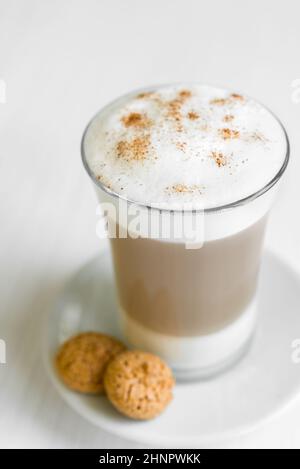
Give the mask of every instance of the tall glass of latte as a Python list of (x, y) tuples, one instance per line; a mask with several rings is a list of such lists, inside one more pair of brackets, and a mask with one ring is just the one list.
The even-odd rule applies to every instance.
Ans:
[(119, 312), (123, 333), (130, 346), (158, 354), (172, 366), (176, 375), (181, 378), (205, 377), (221, 370), (241, 356), (250, 343), (257, 321), (257, 285), (266, 221), (289, 159), (289, 145), (285, 130), (276, 117), (263, 106), (249, 97), (227, 90), (194, 84), (155, 87), (127, 95), (106, 106), (92, 120), (85, 131), (82, 143), (83, 163), (94, 183), (107, 220), (118, 294)]

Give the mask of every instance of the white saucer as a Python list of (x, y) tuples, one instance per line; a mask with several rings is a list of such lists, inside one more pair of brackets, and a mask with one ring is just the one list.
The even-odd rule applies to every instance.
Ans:
[(128, 420), (117, 413), (111, 406), (105, 397), (86, 396), (68, 390), (59, 380), (52, 365), (55, 352), (59, 344), (75, 333), (86, 330), (98, 330), (119, 336), (116, 318), (116, 303), (109, 252), (105, 251), (88, 263), (73, 277), (58, 299), (49, 316), (45, 332), (45, 354), (47, 367), (55, 387), (70, 406), (89, 421), (115, 435), (148, 445), (159, 447), (194, 447), (211, 443), (249, 431), (282, 409), (300, 391), (300, 374), (298, 366), (292, 362), (292, 341), (300, 336), (300, 282), (296, 274), (287, 266), (272, 254), (267, 254), (264, 259), (262, 268), (259, 295), (259, 324), (249, 351), (235, 366), (222, 374), (209, 380), (184, 384), (177, 384), (173, 401), (164, 414), (155, 420), (147, 422), (137, 422)]

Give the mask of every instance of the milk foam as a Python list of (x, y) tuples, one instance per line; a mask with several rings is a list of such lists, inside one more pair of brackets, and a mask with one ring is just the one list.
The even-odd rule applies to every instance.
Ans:
[(93, 176), (110, 190), (128, 199), (145, 204), (160, 204), (192, 203), (203, 208), (216, 207), (238, 201), (260, 190), (274, 178), (282, 166), (287, 150), (287, 143), (283, 129), (275, 117), (263, 106), (250, 98), (222, 89), (198, 85), (177, 85), (160, 87), (140, 93), (136, 92), (121, 98), (103, 109), (93, 120), (87, 130), (83, 145), (87, 163)]

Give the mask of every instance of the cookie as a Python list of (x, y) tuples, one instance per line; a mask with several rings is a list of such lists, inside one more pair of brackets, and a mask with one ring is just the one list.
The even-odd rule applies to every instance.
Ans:
[(119, 353), (125, 350), (125, 346), (120, 342), (114, 338), (104, 334), (91, 332), (86, 332), (73, 337), (64, 343), (60, 348), (56, 357), (56, 368), (63, 382), (71, 389), (84, 393), (99, 394), (104, 391), (103, 380), (104, 372), (109, 361)]
[(161, 413), (172, 400), (172, 390), (175, 383), (170, 368), (158, 357), (149, 353), (138, 351), (125, 351), (114, 358), (107, 367), (104, 378), (104, 384), (107, 396), (115, 408), (123, 414), (133, 419), (144, 420), (152, 419)]

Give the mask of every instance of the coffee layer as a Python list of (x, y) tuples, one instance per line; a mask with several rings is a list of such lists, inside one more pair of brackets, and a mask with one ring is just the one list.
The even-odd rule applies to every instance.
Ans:
[(235, 321), (251, 302), (255, 293), (266, 218), (262, 218), (259, 222), (233, 236), (206, 243), (201, 249), (187, 250), (183, 244), (167, 243), (149, 239), (112, 239), (111, 243), (119, 297), (120, 307), (132, 319), (146, 328), (165, 335), (176, 336), (204, 336), (218, 331)]

